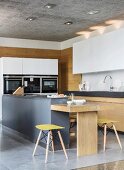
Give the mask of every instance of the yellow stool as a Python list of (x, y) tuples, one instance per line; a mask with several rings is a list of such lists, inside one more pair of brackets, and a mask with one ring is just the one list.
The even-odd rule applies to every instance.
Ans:
[[(122, 146), (118, 135), (115, 125), (113, 124), (119, 121), (110, 120), (106, 119), (98, 119), (98, 125), (99, 127), (103, 127), (104, 129), (104, 150), (105, 152), (106, 142), (107, 128), (108, 127), (109, 129), (113, 128), (114, 131), (118, 142), (121, 149), (122, 149)], [(107, 125), (111, 125), (111, 127), (110, 127)]]
[(60, 129), (64, 129), (64, 127), (59, 126), (52, 124), (44, 124), (42, 125), (37, 125), (36, 128), (40, 130), (36, 143), (33, 153), (33, 157), (34, 156), (38, 145), (41, 138), (42, 132), (44, 131), (48, 131), (47, 142), (46, 150), (46, 154), (45, 163), (47, 162), (48, 154), (48, 152), (50, 140), (51, 138), (52, 144), (52, 149), (54, 153), (54, 146), (53, 139), (52, 130), (57, 130), (57, 131), (60, 141), (61, 144), (65, 155), (67, 159), (68, 159), (68, 158), (65, 147), (63, 141), (60, 131)]

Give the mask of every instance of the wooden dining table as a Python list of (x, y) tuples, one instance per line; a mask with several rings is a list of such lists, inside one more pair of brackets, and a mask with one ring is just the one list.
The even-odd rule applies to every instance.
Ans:
[(86, 155), (96, 154), (98, 149), (98, 142), (97, 125), (97, 114), (100, 108), (99, 105), (94, 102), (86, 102), (85, 104), (81, 105), (73, 105), (61, 104), (57, 104), (51, 105), (51, 110), (53, 111), (57, 111), (59, 115), (60, 112), (73, 113), (77, 113), (77, 156), (81, 156)]

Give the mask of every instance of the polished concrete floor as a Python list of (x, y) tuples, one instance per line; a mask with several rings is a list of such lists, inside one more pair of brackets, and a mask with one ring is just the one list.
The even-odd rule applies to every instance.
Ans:
[[(113, 133), (109, 133), (107, 137), (107, 145), (106, 152), (103, 152), (102, 141), (103, 137), (100, 133), (99, 136), (99, 150), (98, 154), (77, 158), (76, 153), (76, 148), (71, 149), (67, 150), (67, 153), (69, 158), (67, 161), (65, 158), (63, 151), (57, 151), (53, 154), (52, 152), (49, 152), (48, 163), (46, 164), (44, 163), (45, 153), (45, 149), (39, 146), (35, 157), (32, 157), (32, 153), (34, 146), (34, 144), (29, 141), (24, 139), (18, 133), (0, 125), (0, 170), (63, 170), (78, 169), (84, 167), (88, 167), (89, 169), (84, 168), (84, 170), (107, 170), (116, 170), (114, 168), (120, 164), (122, 162), (112, 163), (113, 169), (105, 168), (108, 166), (112, 167), (111, 166), (106, 164), (101, 166), (97, 164), (102, 164), (115, 161), (124, 160), (124, 150), (120, 150), (114, 134)], [(124, 135), (120, 135), (121, 140), (123, 148), (124, 148)], [(99, 166), (95, 166), (94, 166), (95, 164)], [(89, 167), (92, 166), (94, 167)]]
[(124, 161), (114, 161), (116, 162), (112, 162), (104, 164), (100, 164), (95, 166), (83, 168), (77, 169), (75, 170), (124, 170)]

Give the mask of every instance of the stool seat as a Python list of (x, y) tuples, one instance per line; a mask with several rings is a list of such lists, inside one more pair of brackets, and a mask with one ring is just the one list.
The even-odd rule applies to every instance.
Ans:
[(63, 129), (65, 128), (57, 125), (51, 124), (46, 124), (40, 125), (42, 124), (34, 126), (38, 129), (43, 130), (56, 130)]
[(105, 124), (116, 123), (120, 121), (111, 120), (107, 119), (98, 119), (98, 124)]

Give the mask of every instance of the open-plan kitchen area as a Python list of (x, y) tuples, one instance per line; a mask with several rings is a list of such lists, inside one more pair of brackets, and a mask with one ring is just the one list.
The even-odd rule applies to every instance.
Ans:
[(0, 170), (124, 170), (124, 64), (124, 0), (79, 0), (75, 1), (71, 0), (67, 0), (63, 1), (59, 0), (8, 0), (4, 1), (0, 1)]

